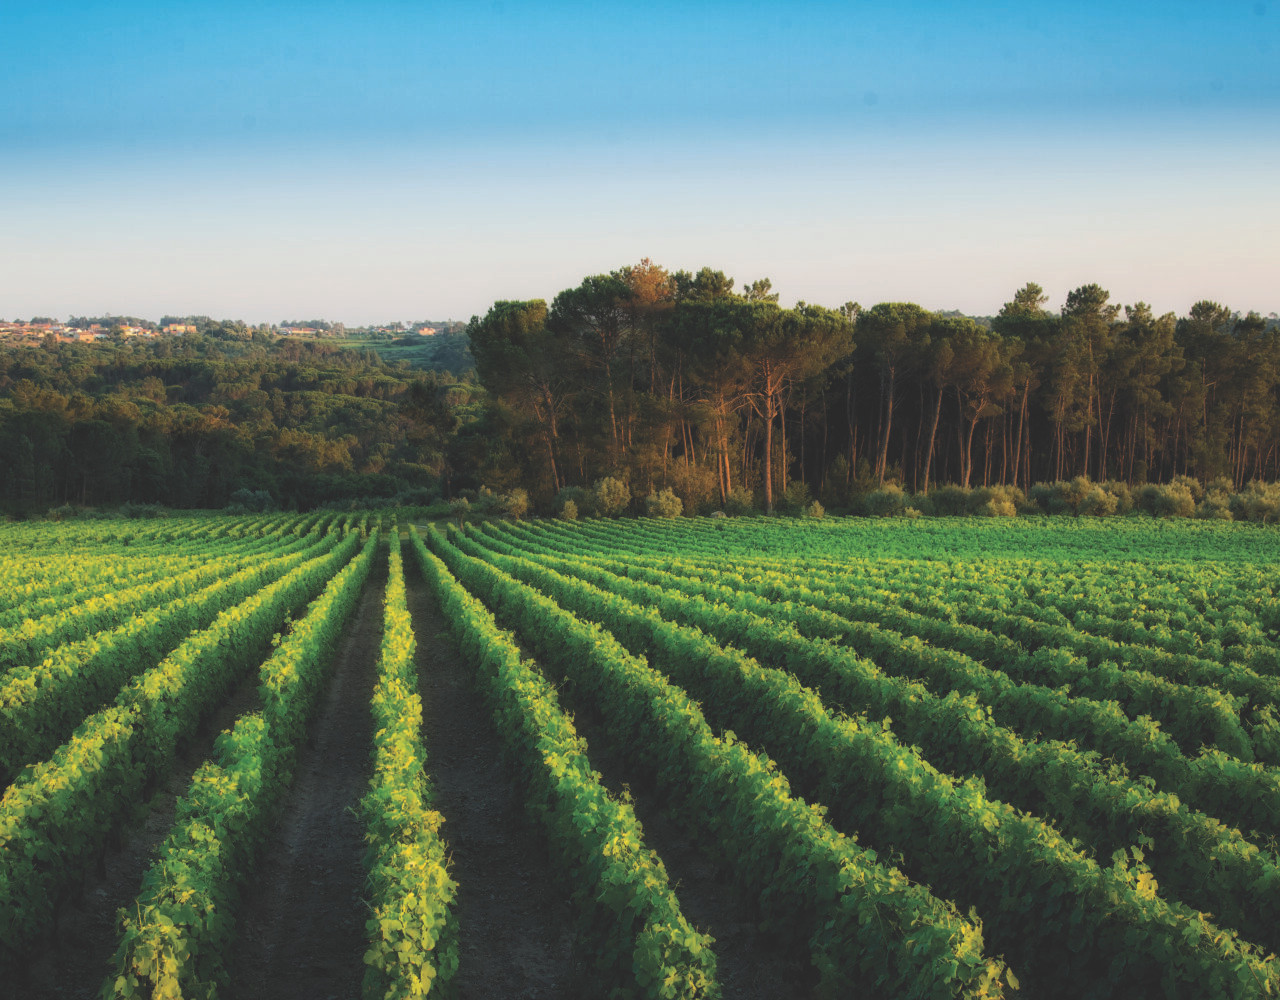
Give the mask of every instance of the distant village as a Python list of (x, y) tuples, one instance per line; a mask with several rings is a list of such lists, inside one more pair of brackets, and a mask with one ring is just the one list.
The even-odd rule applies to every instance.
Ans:
[[(0, 341), (39, 344), (50, 338), (59, 343), (88, 343), (115, 338), (178, 336), (200, 333), (200, 326), (194, 322), (170, 322), (159, 324), (134, 319), (114, 321), (109, 317), (100, 321), (84, 322), (73, 319), (65, 323), (53, 319), (39, 318), (25, 322), (0, 320)], [(264, 325), (254, 329), (283, 337), (324, 338), (395, 338), (411, 336), (432, 336), (440, 332), (453, 332), (451, 327), (463, 325), (449, 322), (437, 326), (420, 323), (392, 323), (378, 326), (352, 327), (324, 322), (314, 325)]]

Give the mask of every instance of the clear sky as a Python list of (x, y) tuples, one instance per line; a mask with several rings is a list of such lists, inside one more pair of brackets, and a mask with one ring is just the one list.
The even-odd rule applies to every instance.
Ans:
[(1119, 301), (1183, 313), (1200, 297), (1266, 313), (1280, 308), (1280, 1), (725, 3), (386, 2), (0, 2), (0, 316), (201, 313), (255, 322), (324, 317), (354, 324), (424, 317), (465, 319), (501, 298), (550, 297), (584, 277), (649, 257), (671, 269), (713, 266), (744, 282), (768, 275), (786, 303), (909, 300), (931, 307), (991, 314), (1026, 280), (1042, 284), (1058, 308), (1071, 288), (1096, 280)]

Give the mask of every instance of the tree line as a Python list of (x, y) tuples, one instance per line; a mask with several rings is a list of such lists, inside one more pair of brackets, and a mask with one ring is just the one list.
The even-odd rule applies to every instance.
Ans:
[(1038, 284), (1026, 283), (987, 323), (906, 303), (781, 308), (767, 278), (734, 291), (734, 281), (719, 271), (670, 272), (648, 261), (589, 278), (546, 301), (499, 301), (467, 327), (479, 381), (489, 391), (493, 433), (475, 464), (494, 480), (516, 480), (542, 498), (610, 476), (627, 481), (639, 492), (671, 487), (692, 510), (721, 506), (745, 493), (770, 510), (791, 490), (840, 503), (891, 480), (919, 493), (939, 484), (1018, 487), (1077, 478), (1138, 484), (1188, 476), (1203, 482), (1224, 478), (1235, 484), (1280, 477), (1280, 331), (1274, 321), (1202, 300), (1184, 317), (1157, 315), (1143, 302), (1121, 307), (1096, 283), (1074, 289), (1056, 312)]
[(34, 515), (64, 503), (104, 507), (132, 501), (178, 507), (222, 507), (241, 490), (301, 509), (323, 503), (425, 503), (462, 496), (477, 502), (523, 490), (535, 511), (558, 512), (570, 497), (585, 511), (603, 479), (625, 485), (635, 504), (669, 489), (686, 511), (801, 508), (812, 498), (833, 509), (850, 509), (895, 484), (916, 495), (951, 486), (1031, 491), (1033, 484), (1081, 479), (1134, 486), (1186, 477), (1221, 490), (1280, 478), (1280, 332), (1275, 321), (1202, 300), (1185, 317), (1157, 316), (1143, 302), (1121, 307), (1096, 283), (1072, 290), (1056, 311), (1035, 283), (1017, 290), (995, 316), (981, 320), (904, 303), (781, 306), (767, 278), (740, 287), (720, 270), (670, 271), (648, 260), (584, 279), (547, 300), (498, 301), (461, 336), (386, 348), (389, 356), (201, 316), (197, 334), (85, 344), (0, 345), (0, 509)]
[(481, 407), (482, 390), (471, 380), (383, 363), (374, 352), (343, 349), (320, 341), (280, 338), (256, 330), (245, 340), (242, 323), (206, 323), (208, 334), (99, 343), (0, 346), (0, 511), (33, 516), (64, 505), (107, 507), (129, 503), (188, 508), (221, 508), (245, 491), (281, 507), (309, 508), (323, 503), (431, 502), (447, 488), (447, 450), (460, 424)]

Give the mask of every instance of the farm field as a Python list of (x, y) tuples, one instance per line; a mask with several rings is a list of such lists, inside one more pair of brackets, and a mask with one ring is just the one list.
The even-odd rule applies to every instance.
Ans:
[(1280, 989), (1280, 600), (1275, 592), (1280, 530), (1248, 524), (1091, 519), (780, 520), (775, 518), (494, 522), (459, 529), (381, 525), (375, 515), (327, 514), (0, 525), (0, 876), (0, 973), (30, 997), (362, 996), (901, 997), (1263, 997)]

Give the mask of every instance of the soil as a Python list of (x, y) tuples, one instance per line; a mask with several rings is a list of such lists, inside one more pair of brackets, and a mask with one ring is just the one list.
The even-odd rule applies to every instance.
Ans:
[(460, 960), (454, 983), (459, 1000), (498, 1000), (589, 995), (574, 951), (575, 935), (569, 889), (549, 857), (543, 834), (526, 815), (514, 777), (502, 761), (492, 718), (477, 692), (471, 672), (453, 646), (438, 604), (409, 554), (405, 561), (408, 606), (413, 620), (424, 714), (423, 738), (436, 808), (446, 817), (441, 831), (451, 853), (452, 876), (458, 885), (455, 912), (458, 923)]
[[(685, 917), (699, 930), (713, 935), (718, 977), (724, 1000), (796, 1000), (812, 996), (815, 976), (808, 954), (777, 949), (774, 935), (760, 932), (759, 905), (730, 882), (727, 871), (719, 864), (713, 846), (704, 851), (694, 843), (688, 830), (676, 822), (662, 793), (647, 775), (638, 773), (624, 748), (613, 745), (601, 720), (588, 707), (582, 706), (574, 717), (576, 729), (587, 741), (593, 766), (601, 772), (603, 784), (615, 795), (628, 795), (643, 829), (645, 843), (661, 857)], [(624, 783), (622, 775), (630, 777), (631, 783)]]
[(229, 699), (222, 703), (180, 752), (166, 784), (139, 808), (137, 818), (109, 844), (101, 865), (89, 874), (79, 897), (63, 905), (53, 936), (34, 947), (29, 966), (19, 974), (26, 977), (20, 995), (31, 1000), (96, 1000), (112, 967), (121, 929), (118, 911), (135, 902), (143, 879), (159, 847), (172, 828), (178, 799), (188, 791), (192, 776), (212, 754), (215, 737), (232, 726), (239, 715), (258, 709), (258, 674), (255, 670), (248, 672)]
[(284, 800), (274, 836), (260, 859), (238, 916), (240, 935), (228, 961), (230, 979), (225, 995), (239, 999), (318, 1000), (359, 997), (364, 966), (366, 906), (363, 825), (356, 812), (372, 775), (372, 719), (370, 707), (381, 641), (387, 561), (379, 557), (330, 668), (330, 679), (308, 730), (310, 739), (299, 751), (294, 780)]

